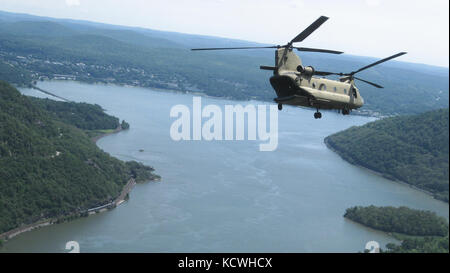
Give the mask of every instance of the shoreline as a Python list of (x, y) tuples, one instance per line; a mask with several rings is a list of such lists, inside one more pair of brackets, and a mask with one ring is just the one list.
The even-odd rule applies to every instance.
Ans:
[(104, 137), (114, 134), (118, 133), (124, 130), (124, 128), (123, 130), (120, 124), (119, 125), (119, 126), (111, 132), (98, 135), (99, 136), (91, 137), (91, 141), (95, 143), (97, 143), (97, 141)]
[[(75, 219), (83, 217), (83, 214), (87, 212), (86, 217), (96, 214), (104, 212), (117, 207), (126, 201), (126, 197), (132, 189), (136, 184), (136, 182), (132, 177), (123, 188), (120, 194), (113, 202), (103, 205), (99, 207), (88, 209), (86, 211), (69, 215), (63, 217), (70, 217), (75, 216)], [(59, 218), (52, 218), (50, 219), (42, 219), (34, 223), (30, 224), (10, 230), (0, 234), (0, 239), (7, 241), (23, 233), (36, 229), (48, 226), (59, 223)]]
[(423, 189), (417, 187), (404, 181), (398, 180), (396, 179), (394, 180), (387, 177), (382, 173), (376, 171), (360, 165), (358, 164), (352, 163), (343, 158), (340, 152), (333, 147), (331, 145), (328, 141), (326, 136), (326, 138), (324, 138), (324, 143), (328, 149), (332, 151), (338, 155), (341, 159), (350, 164), (374, 174), (378, 176), (393, 182), (401, 184), (409, 187), (413, 189), (424, 193), (428, 195), (434, 199), (435, 200), (448, 204), (448, 203), (443, 201), (436, 198), (435, 197), (433, 193)]
[[(43, 82), (50, 82), (54, 81), (58, 82), (72, 82), (84, 84), (102, 85), (109, 86), (115, 86), (131, 88), (141, 88), (163, 93), (180, 94), (199, 96), (205, 98), (224, 100), (232, 101), (237, 102), (249, 102), (253, 101), (265, 103), (276, 104), (273, 100), (265, 100), (252, 98), (242, 99), (238, 99), (231, 97), (226, 97), (212, 96), (207, 94), (203, 91), (185, 91), (167, 88), (151, 87), (147, 86), (124, 84), (126, 83), (112, 83), (100, 81), (94, 81), (92, 82), (74, 79), (48, 79)], [(379, 119), (394, 116), (390, 114), (371, 114), (364, 112), (360, 112), (360, 110), (353, 111), (353, 115), (362, 117)], [(43, 93), (52, 95), (58, 98), (59, 97), (47, 91), (43, 92)], [(38, 85), (34, 85), (33, 88), (39, 91), (43, 91), (36, 86)], [(313, 109), (311, 108), (298, 106), (299, 107), (303, 109)], [(285, 105), (292, 107), (297, 107), (297, 106)], [(326, 111), (335, 112), (332, 110), (328, 110)]]
[[(70, 215), (62, 216), (63, 217), (67, 217), (76, 216), (76, 218), (82, 217), (83, 213), (87, 213), (87, 218), (91, 215), (104, 212), (117, 207), (126, 201), (126, 196), (130, 193), (132, 189), (136, 184), (135, 178), (130, 178), (124, 186), (121, 191), (118, 197), (113, 201), (107, 204), (94, 208), (90, 208), (83, 212), (74, 213)], [(41, 219), (34, 223), (19, 227), (13, 229), (0, 234), (0, 239), (6, 242), (11, 239), (23, 233), (31, 231), (40, 228), (52, 225), (57, 224), (60, 218), (52, 218), (50, 219)], [(100, 139), (107, 136), (117, 133), (123, 130), (120, 125), (113, 132), (102, 134), (98, 136), (90, 138), (95, 143)]]

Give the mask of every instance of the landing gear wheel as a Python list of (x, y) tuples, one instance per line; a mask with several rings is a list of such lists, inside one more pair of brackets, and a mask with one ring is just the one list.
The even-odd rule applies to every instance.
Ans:
[(283, 108), (281, 103), (279, 103), (278, 106), (278, 110), (281, 111), (282, 109)]
[(314, 118), (317, 119), (321, 119), (322, 117), (322, 116), (321, 112), (318, 112), (314, 113)]
[(345, 115), (349, 115), (350, 111), (347, 109), (342, 109), (342, 114)]

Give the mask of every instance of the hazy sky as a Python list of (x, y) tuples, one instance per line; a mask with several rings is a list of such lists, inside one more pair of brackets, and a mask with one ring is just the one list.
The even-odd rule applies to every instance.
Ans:
[(385, 57), (401, 51), (407, 51), (409, 55), (401, 56), (399, 60), (443, 66), (449, 67), (449, 0), (443, 0), (270, 0), (89, 0), (0, 0), (0, 10), (61, 18), (83, 19), (92, 21), (188, 33), (209, 35), (247, 40), (265, 43), (281, 44), (290, 40), (322, 14), (331, 17), (326, 23), (301, 44), (306, 47), (318, 47), (341, 50), (349, 54), (366, 56)]

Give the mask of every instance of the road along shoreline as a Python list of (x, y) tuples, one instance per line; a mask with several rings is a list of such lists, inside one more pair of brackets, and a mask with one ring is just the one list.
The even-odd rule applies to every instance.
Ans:
[[(64, 218), (68, 218), (73, 217), (77, 218), (103, 212), (116, 207), (121, 204), (125, 201), (129, 193), (136, 184), (135, 178), (130, 178), (124, 187), (119, 195), (115, 200), (104, 205), (88, 209), (84, 211), (78, 212), (69, 215), (61, 216)], [(7, 240), (11, 239), (16, 236), (26, 232), (31, 231), (35, 229), (48, 226), (54, 224), (61, 222), (61, 217), (59, 218), (49, 218), (41, 219), (34, 223), (18, 227), (0, 234), (0, 240)], [(99, 139), (109, 135), (117, 133), (123, 130), (120, 126), (112, 132), (104, 134), (91, 138), (92, 141), (96, 143)]]
[[(103, 212), (116, 207), (123, 203), (129, 193), (136, 184), (135, 178), (131, 178), (123, 188), (119, 196), (113, 201), (104, 205), (88, 209), (84, 211), (71, 214), (63, 217), (67, 218), (72, 216), (77, 218), (85, 215), (87, 216)], [(53, 218), (49, 219), (42, 219), (34, 223), (16, 228), (6, 232), (0, 234), (0, 239), (4, 240), (8, 240), (18, 235), (38, 228), (45, 227), (50, 225), (55, 224), (60, 222), (60, 218)]]

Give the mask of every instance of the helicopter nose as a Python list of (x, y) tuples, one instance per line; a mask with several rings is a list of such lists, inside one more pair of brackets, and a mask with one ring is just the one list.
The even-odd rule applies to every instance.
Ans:
[(358, 106), (361, 107), (364, 105), (364, 100), (361, 96), (360, 98), (360, 102), (357, 103)]

